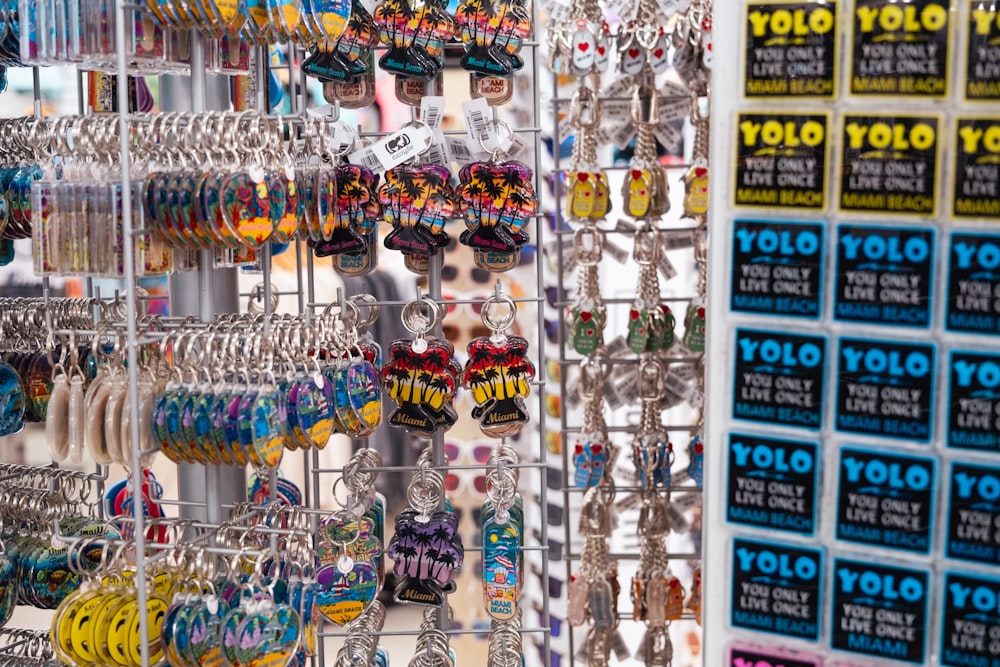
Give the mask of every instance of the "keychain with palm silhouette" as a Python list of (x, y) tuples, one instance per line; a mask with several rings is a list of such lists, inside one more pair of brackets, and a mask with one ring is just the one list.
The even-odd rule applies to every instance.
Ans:
[(398, 405), (388, 422), (421, 437), (429, 438), (439, 429), (447, 429), (455, 423), (457, 416), (451, 406), (458, 383), (454, 361), (454, 348), (448, 340), (425, 336), (441, 318), (440, 307), (431, 299), (423, 297), (419, 300), (409, 302), (403, 309), (402, 320), (404, 327), (416, 337), (412, 340), (397, 340), (389, 348), (388, 359), (381, 370), (388, 394)]
[(305, 73), (324, 82), (346, 83), (353, 84), (370, 69), (369, 56), (373, 47), (379, 42), (378, 29), (371, 14), (366, 10), (361, 0), (353, 0), (350, 9), (350, 15), (339, 40), (318, 40), (312, 51), (304, 61), (302, 66)]
[(449, 509), (436, 509), (442, 506), (449, 507), (443, 497), (444, 491), (442, 474), (433, 468), (433, 447), (428, 447), (422, 452), (407, 491), (412, 506), (395, 516), (395, 532), (386, 552), (394, 561), (393, 571), (398, 580), (394, 595), (396, 601), (435, 606), (447, 603), (446, 593), (454, 588), (453, 573), (463, 566), (464, 548), (458, 528), (458, 516)]
[(480, 428), (488, 436), (500, 438), (517, 435), (529, 419), (524, 400), (530, 393), (530, 384), (535, 375), (535, 368), (527, 357), (528, 342), (525, 338), (506, 333), (516, 316), (516, 305), (511, 298), (500, 293), (498, 288), (496, 293), (487, 298), (481, 312), (483, 323), (493, 331), (493, 335), (476, 337), (468, 345), (469, 360), (464, 369), (463, 384), (470, 389), (477, 404), (471, 416), (480, 421)]
[(463, 68), (479, 77), (491, 77), (510, 78), (515, 70), (523, 68), (523, 61), (518, 55), (521, 45), (531, 34), (531, 18), (523, 4), (523, 0), (463, 0), (456, 11), (456, 17), (461, 28), (461, 37), (466, 51), (460, 62)]
[(385, 248), (400, 251), (408, 255), (432, 256), (448, 245), (450, 239), (444, 231), (444, 223), (454, 216), (456, 210), (454, 195), (448, 182), (450, 171), (441, 165), (427, 164), (417, 165), (405, 163), (386, 171), (384, 184), (379, 188), (378, 198), (383, 208), (384, 218), (394, 227), (383, 241)]
[(371, 231), (375, 229), (377, 218), (371, 215), (374, 211), (370, 205), (373, 201), (377, 202), (378, 175), (366, 167), (350, 164), (339, 164), (335, 170), (336, 197), (330, 210), (322, 211), (332, 222), (328, 236), (322, 241), (310, 243), (316, 255), (320, 257), (343, 254), (360, 255), (368, 251), (368, 237)]
[[(427, 52), (426, 47), (429, 40), (439, 41), (444, 42), (454, 34), (454, 22), (437, 3), (416, 3), (409, 0), (382, 0), (376, 8), (373, 14), (381, 42), (389, 47), (379, 60), (379, 66), (384, 71), (407, 78), (428, 79), (433, 78), (441, 68), (441, 64)], [(447, 35), (451, 25), (451, 36)]]
[[(432, 65), (432, 73), (426, 77), (419, 77), (424, 81), (428, 81), (438, 75), (444, 68), (444, 53), (445, 45), (455, 37), (458, 29), (455, 19), (448, 11), (448, 0), (429, 0), (426, 4), (429, 10), (424, 20), (429, 29), (420, 29), (410, 48), (416, 50), (427, 58)], [(409, 75), (405, 78), (415, 78)]]
[(515, 161), (499, 162), (494, 158), (487, 162), (476, 162), (466, 165), (460, 172), (460, 183), (456, 191), (459, 206), (467, 226), (460, 236), (461, 242), (476, 251), (476, 260), (479, 267), (494, 271), (504, 271), (516, 266), (521, 246), (528, 240), (523, 228), (536, 212), (538, 204), (532, 182), (532, 172), (526, 165)]

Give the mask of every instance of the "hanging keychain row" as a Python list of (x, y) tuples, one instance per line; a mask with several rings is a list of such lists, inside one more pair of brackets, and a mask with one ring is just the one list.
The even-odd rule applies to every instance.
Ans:
[(150, 418), (142, 423), (154, 443), (173, 461), (235, 464), (274, 469), (281, 461), (283, 450), (324, 448), (332, 434), (340, 432), (356, 438), (368, 437), (381, 422), (381, 387), (378, 365), (381, 350), (363, 333), (378, 314), (373, 308), (369, 320), (361, 320), (359, 307), (349, 300), (350, 307), (309, 324), (297, 318), (275, 318), (265, 335), (254, 319), (247, 320), (236, 316), (222, 319), (205, 329), (172, 332), (160, 346), (161, 354), (170, 354), (171, 380), (164, 385), (161, 380), (150, 384)]
[[(117, 17), (115, 3), (110, 0), (90, 0), (85, 3), (54, 3), (41, 0), (23, 0), (7, 9), (7, 33), (0, 60), (10, 66), (25, 65), (36, 66), (74, 64), (85, 70), (115, 73), (118, 66), (116, 48)], [(127, 63), (129, 74), (187, 74), (190, 70), (191, 44), (187, 26), (158, 21), (164, 14), (157, 0), (152, 0), (147, 6), (137, 3), (124, 8), (124, 28)], [(218, 74), (246, 74), (249, 67), (249, 45), (237, 35), (222, 31), (213, 34), (214, 40), (206, 51), (205, 64), (207, 71)], [(229, 4), (225, 3), (186, 3), (201, 10)], [(143, 81), (137, 85), (152, 108), (152, 97)]]
[(73, 471), (1, 464), (0, 472), (6, 480), (16, 479), (16, 483), (4, 482), (0, 486), (0, 626), (10, 619), (15, 603), (43, 609), (54, 609), (80, 586), (81, 571), (94, 565), (96, 552), (92, 549), (77, 550), (75, 558), (69, 558), (67, 541), (89, 537), (116, 538), (119, 532), (99, 518), (93, 495), (94, 483), (87, 475)]

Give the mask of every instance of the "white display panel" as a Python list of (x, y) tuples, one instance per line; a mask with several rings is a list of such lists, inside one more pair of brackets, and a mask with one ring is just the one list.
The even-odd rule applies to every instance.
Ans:
[(1000, 577), (996, 522), (1000, 517), (1000, 309), (1000, 236), (997, 231), (1000, 125), (995, 114), (1000, 88), (1000, 4), (991, 0), (844, 0), (837, 2), (741, 2), (715, 17), (716, 44), (735, 46), (715, 53), (712, 114), (712, 183), (707, 445), (708, 486), (721, 490), (705, 497), (705, 665), (741, 666), (999, 665), (1000, 661)]

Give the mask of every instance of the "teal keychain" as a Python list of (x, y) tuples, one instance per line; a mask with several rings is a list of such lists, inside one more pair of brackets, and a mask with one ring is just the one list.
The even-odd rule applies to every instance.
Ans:
[(483, 570), (484, 601), (487, 614), (495, 620), (506, 621), (515, 617), (518, 609), (523, 581), (523, 567), (522, 552), (524, 527), (522, 500), (517, 495), (513, 506), (502, 512), (497, 512), (492, 501), (488, 499), (482, 506)]

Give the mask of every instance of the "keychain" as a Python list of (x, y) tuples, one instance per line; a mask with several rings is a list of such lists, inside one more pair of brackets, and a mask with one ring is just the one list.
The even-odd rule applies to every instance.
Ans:
[(524, 41), (530, 37), (532, 28), (530, 15), (522, 0), (463, 0), (455, 12), (461, 31), (461, 38), (466, 50), (460, 64), (476, 78), (491, 77), (501, 79), (510, 79), (514, 72), (523, 68), (524, 60), (518, 55)]
[(618, 624), (617, 599), (619, 592), (617, 578), (617, 563), (610, 560), (608, 540), (613, 529), (612, 509), (614, 500), (614, 488), (612, 483), (590, 488), (585, 494), (580, 513), (580, 532), (584, 539), (580, 570), (570, 578), (567, 621), (576, 628), (591, 620), (586, 637), (587, 654), (591, 664), (607, 665), (612, 648), (624, 644), (618, 637)]
[(402, 325), (416, 337), (412, 340), (398, 340), (391, 345), (382, 372), (388, 394), (398, 406), (389, 419), (390, 424), (404, 429), (420, 437), (430, 438), (438, 429), (447, 430), (458, 418), (451, 405), (458, 385), (458, 377), (452, 364), (455, 349), (448, 340), (425, 336), (441, 319), (441, 310), (437, 304), (426, 296), (410, 302), (402, 310)]
[(373, 13), (374, 20), (379, 29), (380, 40), (390, 48), (379, 60), (379, 67), (384, 71), (401, 77), (427, 80), (435, 78), (444, 65), (443, 59), (444, 45), (454, 37), (456, 28), (454, 19), (447, 13), (445, 5), (436, 0), (412, 4), (410, 0), (381, 0)]
[(421, 453), (407, 493), (411, 506), (396, 516), (394, 535), (389, 544), (387, 554), (395, 561), (394, 572), (398, 580), (394, 595), (396, 601), (435, 606), (440, 606), (446, 602), (445, 591), (452, 589), (454, 572), (463, 566), (464, 549), (458, 527), (458, 516), (449, 509), (440, 510), (444, 487), (442, 474), (431, 467), (432, 449), (428, 448)]
[(501, 438), (511, 437), (519, 433), (529, 418), (524, 399), (530, 394), (530, 383), (535, 374), (535, 367), (527, 357), (528, 341), (522, 337), (505, 333), (514, 321), (517, 313), (516, 305), (511, 298), (500, 293), (499, 284), (495, 293), (489, 296), (482, 305), (481, 316), (484, 324), (494, 333), (490, 336), (475, 337), (468, 345), (469, 360), (464, 368), (463, 383), (470, 390), (478, 406), (473, 411), (473, 417), (479, 420), (481, 429), (487, 436)]
[(525, 165), (514, 161), (500, 162), (495, 152), (490, 162), (473, 162), (463, 167), (459, 173), (460, 182), (456, 194), (467, 228), (460, 236), (461, 242), (475, 250), (474, 258), (478, 266), (489, 271), (505, 271), (517, 266), (521, 246), (528, 242), (523, 228), (536, 212), (538, 202), (531, 182), (532, 173)]
[(583, 359), (580, 366), (580, 380), (578, 390), (583, 403), (584, 416), (580, 432), (575, 443), (572, 460), (574, 467), (574, 483), (577, 488), (587, 489), (604, 483), (613, 469), (617, 456), (617, 449), (609, 439), (603, 413), (604, 405), (604, 379), (606, 375), (599, 358), (591, 356)]
[(633, 459), (640, 487), (644, 490), (656, 488), (669, 488), (671, 484), (671, 466), (674, 460), (673, 449), (660, 422), (660, 412), (659, 405), (663, 392), (662, 384), (663, 370), (659, 362), (649, 359), (640, 359), (638, 378), (638, 392), (642, 407), (638, 426), (633, 443)]
[(382, 464), (381, 457), (372, 449), (361, 449), (354, 454), (345, 469), (343, 481), (349, 493), (344, 507), (321, 522), (317, 542), (316, 602), (319, 613), (338, 625), (347, 625), (365, 613), (381, 589), (384, 579), (382, 548), (384, 537), (384, 499), (373, 491), (377, 473), (360, 473), (359, 468), (379, 468)]
[(17, 586), (15, 578), (15, 564), (7, 555), (7, 551), (2, 539), (0, 539), (0, 627), (4, 627), (13, 615), (17, 598)]
[(379, 188), (379, 201), (383, 207), (384, 217), (394, 228), (383, 241), (386, 248), (400, 251), (407, 255), (415, 255), (429, 257), (437, 255), (440, 249), (447, 246), (450, 239), (444, 231), (444, 223), (455, 215), (454, 195), (448, 183), (450, 176), (448, 169), (439, 165), (416, 165), (405, 163), (386, 171), (384, 184)]
[(485, 608), (488, 615), (497, 621), (511, 621), (517, 614), (523, 583), (523, 571), (522, 554), (524, 527), (523, 501), (517, 491), (518, 473), (515, 467), (518, 462), (517, 454), (512, 448), (501, 444), (492, 448), (487, 466), (487, 499), (482, 506), (481, 527), (483, 554), (483, 588)]

